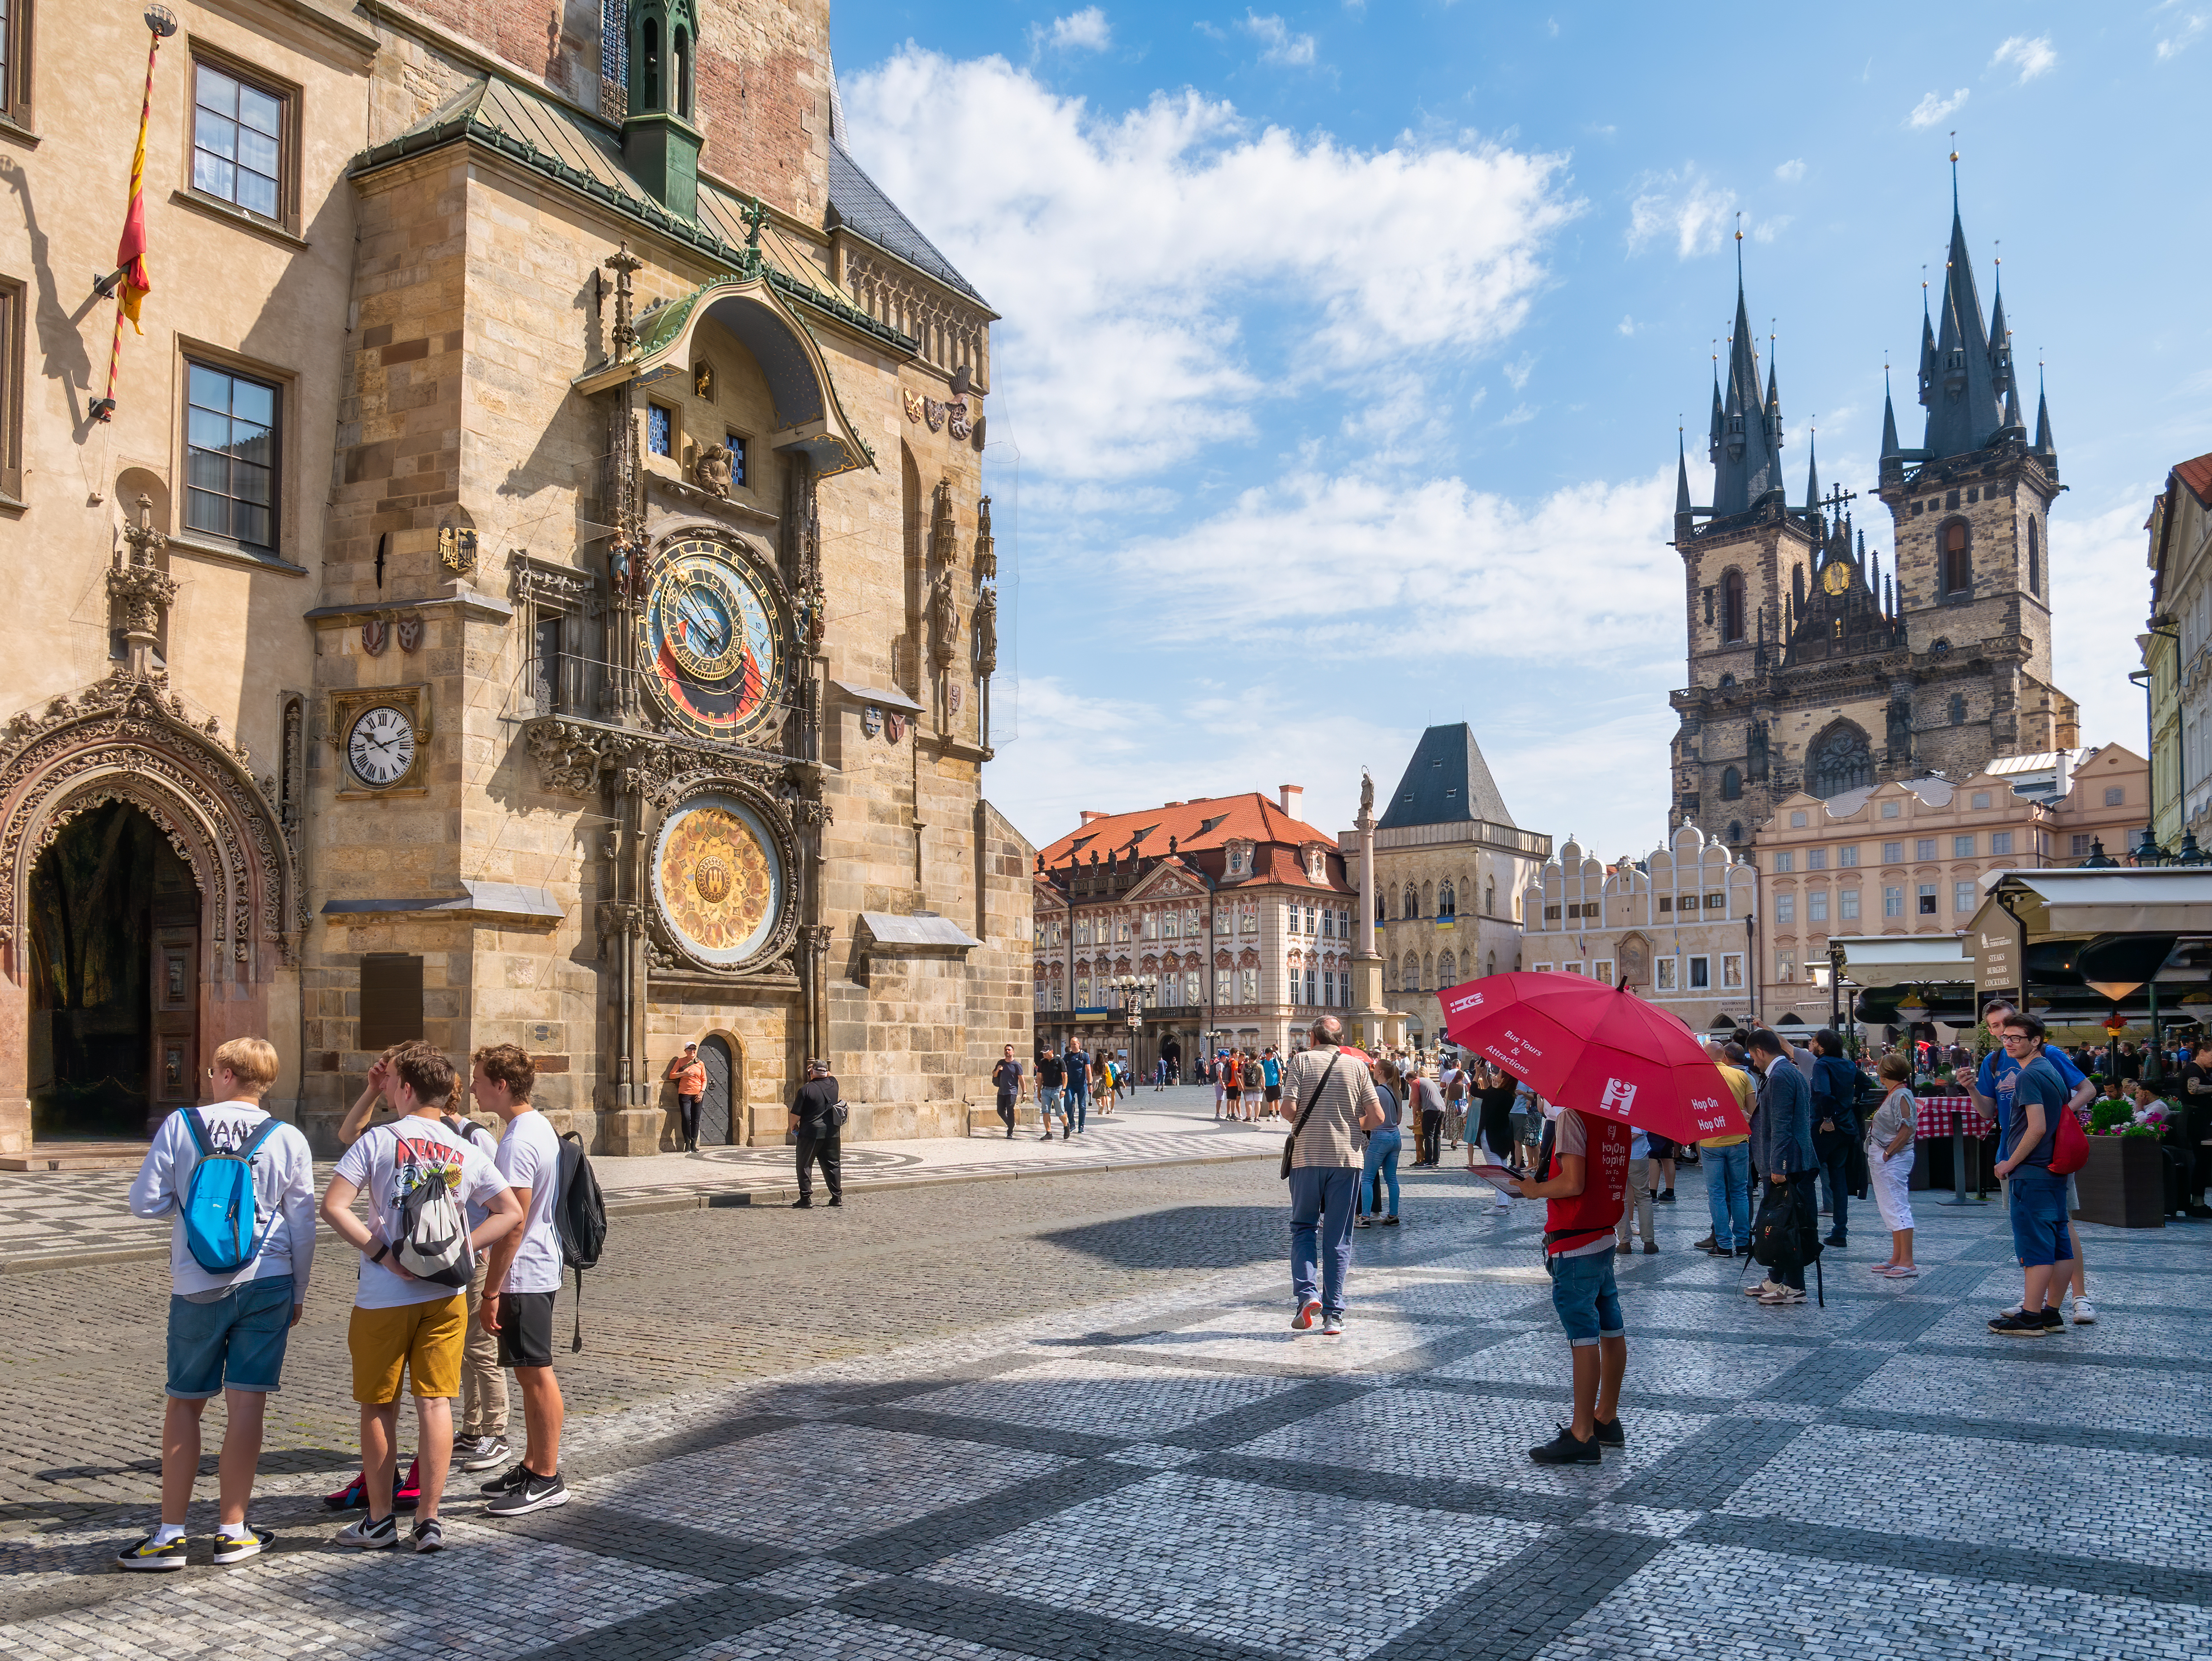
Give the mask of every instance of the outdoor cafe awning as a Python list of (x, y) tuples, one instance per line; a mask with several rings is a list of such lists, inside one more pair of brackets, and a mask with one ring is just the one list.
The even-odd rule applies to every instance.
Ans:
[(2055, 938), (2115, 934), (2212, 934), (2212, 870), (2154, 867), (2138, 869), (2070, 867), (2008, 870), (1985, 879), (1990, 892), (1969, 930), (2014, 931), (2013, 917), (1996, 900), (2002, 894), (2027, 927), (2029, 943)]
[(1862, 989), (1974, 981), (1974, 963), (1961, 938), (1953, 934), (1832, 936), (1830, 945), (1843, 950), (1844, 978)]

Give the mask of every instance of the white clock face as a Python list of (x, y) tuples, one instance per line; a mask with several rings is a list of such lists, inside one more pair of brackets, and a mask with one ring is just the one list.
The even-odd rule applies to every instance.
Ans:
[(348, 740), (348, 757), (353, 772), (364, 783), (374, 788), (387, 787), (406, 775), (413, 765), (416, 751), (416, 734), (410, 721), (401, 710), (389, 706), (378, 706), (364, 711), (353, 724)]

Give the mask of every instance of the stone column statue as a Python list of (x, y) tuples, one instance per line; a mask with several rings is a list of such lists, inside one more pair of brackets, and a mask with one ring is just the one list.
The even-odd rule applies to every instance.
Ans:
[(933, 666), (941, 672), (950, 666), (955, 657), (958, 625), (953, 581), (950, 566), (941, 570), (931, 587), (930, 612), (932, 632), (931, 654)]

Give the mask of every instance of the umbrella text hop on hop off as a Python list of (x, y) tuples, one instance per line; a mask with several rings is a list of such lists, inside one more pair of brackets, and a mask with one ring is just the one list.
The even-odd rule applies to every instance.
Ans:
[(1492, 1060), (1552, 1101), (1684, 1142), (1743, 1133), (1747, 1129), (1731, 1091), (1698, 1040), (1679, 1019), (1622, 989), (1577, 975), (1552, 972), (1514, 972), (1487, 977), (1447, 990), (1441, 995), (1447, 1033), (1453, 1041)]

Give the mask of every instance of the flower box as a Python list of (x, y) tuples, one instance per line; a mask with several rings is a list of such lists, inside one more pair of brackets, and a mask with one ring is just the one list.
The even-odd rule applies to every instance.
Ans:
[(2146, 1228), (2164, 1227), (2165, 1158), (2160, 1139), (2150, 1136), (2098, 1135), (2088, 1138), (2088, 1160), (2075, 1176), (2081, 1205), (2072, 1214), (2077, 1220), (2119, 1227)]

